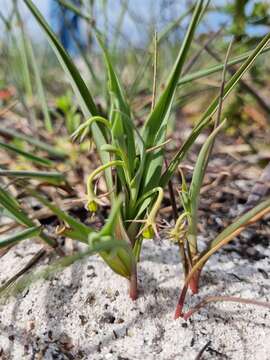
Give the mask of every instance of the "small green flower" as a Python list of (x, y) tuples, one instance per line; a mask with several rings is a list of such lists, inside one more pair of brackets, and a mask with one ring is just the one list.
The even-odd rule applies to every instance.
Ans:
[(88, 201), (88, 202), (86, 206), (87, 210), (93, 213), (96, 213), (98, 209), (98, 205), (96, 201), (95, 200), (92, 200)]
[(154, 237), (155, 233), (153, 227), (150, 225), (148, 226), (143, 230), (142, 234), (143, 238), (148, 239), (152, 239)]

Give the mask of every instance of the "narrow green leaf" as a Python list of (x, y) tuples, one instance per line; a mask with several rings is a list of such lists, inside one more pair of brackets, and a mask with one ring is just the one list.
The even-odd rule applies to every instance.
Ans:
[(35, 237), (40, 235), (41, 231), (41, 227), (39, 226), (35, 226), (37, 227), (31, 227), (27, 229), (15, 234), (9, 235), (5, 237), (0, 238), (0, 248), (3, 248), (7, 246), (13, 245), (21, 241)]
[(31, 62), (32, 63), (33, 71), (35, 78), (37, 89), (37, 93), (41, 106), (44, 118), (44, 122), (46, 130), (50, 132), (52, 132), (53, 128), (52, 125), (51, 118), (47, 102), (40, 72), (39, 66), (36, 59), (31, 41), (32, 40), (28, 38), (27, 40), (26, 38), (26, 44)]
[[(28, 96), (28, 100), (32, 99), (33, 94), (32, 83), (30, 73), (30, 69), (28, 55), (27, 51), (26, 36), (22, 27), (20, 27), (20, 38), (21, 39), (17, 40), (18, 47), (20, 54), (21, 64), (20, 68), (22, 73), (22, 76), (26, 94)], [(17, 18), (19, 19), (19, 23), (20, 23), (20, 19), (18, 11), (17, 12)]]
[(28, 143), (41, 150), (45, 151), (52, 156), (60, 159), (64, 159), (68, 156), (67, 155), (63, 150), (57, 149), (54, 147), (46, 143), (35, 138), (36, 137), (26, 135), (14, 130), (5, 127), (0, 127), (0, 133), (1, 135), (10, 137), (22, 140)]
[[(167, 84), (157, 103), (145, 124), (143, 131), (143, 137), (147, 148), (158, 145), (164, 142), (166, 135), (168, 118), (170, 114), (172, 104), (174, 99), (177, 86), (185, 61), (187, 57), (198, 22), (204, 10), (205, 0), (198, 0), (190, 23), (170, 76)], [(144, 173), (142, 177), (144, 181), (143, 187), (146, 191), (153, 187), (157, 186), (159, 182), (162, 170), (163, 156), (164, 151), (161, 149), (153, 153), (146, 154), (144, 160)]]
[[(219, 96), (217, 96), (212, 102), (199, 121), (192, 131), (188, 139), (187, 139), (173, 158), (165, 172), (162, 176), (160, 183), (163, 186), (165, 186), (173, 175), (176, 169), (179, 164), (184, 158), (187, 152), (203, 129), (210, 123), (214, 114), (217, 110), (219, 105)], [(266, 46), (270, 39), (270, 33), (268, 33), (261, 41), (253, 51), (249, 57), (241, 66), (226, 84), (224, 88), (223, 99), (225, 99), (231, 92), (243, 76), (250, 68), (256, 59), (261, 53)]]
[(81, 10), (78, 6), (74, 5), (74, 3), (66, 0), (58, 0), (61, 5), (65, 7), (69, 10), (75, 13), (75, 14), (88, 22), (92, 23), (93, 25), (93, 19), (87, 14)]
[[(138, 91), (138, 87), (140, 83), (144, 77), (144, 75), (151, 63), (151, 59), (152, 57), (151, 53), (149, 54), (150, 49), (147, 49), (149, 50), (145, 52), (143, 59), (144, 57), (144, 60), (141, 65), (139, 63), (139, 67), (134, 81), (129, 92), (130, 96), (135, 96)], [(191, 13), (194, 8), (194, 6), (190, 7), (192, 8), (186, 9), (188, 10), (179, 16), (179, 17), (172, 21), (158, 34), (157, 43), (159, 45), (163, 42), (174, 29), (178, 27), (181, 22)]]
[(144, 127), (143, 137), (145, 141), (147, 147), (151, 147), (158, 144), (154, 142), (157, 137), (159, 131), (163, 128), (163, 124), (167, 119), (167, 117), (170, 111), (179, 79), (181, 73), (194, 35), (197, 24), (203, 10), (204, 0), (198, 0), (188, 29), (179, 52), (172, 71), (169, 77), (168, 82), (153, 111), (150, 115)]
[[(202, 70), (197, 71), (181, 77), (178, 83), (178, 86), (180, 86), (194, 81), (208, 76), (215, 73), (220, 72), (223, 70), (224, 65), (222, 64), (218, 64)], [(252, 53), (252, 51), (248, 51), (241, 55), (234, 58), (229, 61), (228, 62), (228, 67), (241, 63), (249, 58), (249, 57)], [(269, 45), (261, 51), (261, 54), (268, 52), (270, 49)]]
[(64, 174), (56, 172), (35, 171), (24, 171), (4, 170), (0, 169), (0, 178), (1, 176), (14, 177), (21, 178), (36, 179), (44, 181), (55, 184), (60, 184), (64, 182), (65, 182), (65, 178)]
[(115, 201), (113, 205), (109, 216), (105, 224), (99, 233), (102, 236), (106, 236), (113, 235), (116, 227), (116, 225), (118, 222), (118, 218), (120, 214), (120, 209), (123, 201), (122, 196), (119, 196)]
[(32, 154), (28, 151), (29, 152), (24, 151), (13, 145), (11, 145), (4, 143), (0, 141), (0, 148), (2, 148), (12, 152), (18, 155), (22, 156), (31, 161), (34, 163), (45, 166), (52, 166), (53, 162), (49, 160)]
[(210, 249), (216, 246), (217, 245), (227, 237), (241, 227), (245, 226), (249, 221), (262, 211), (266, 209), (270, 208), (270, 198), (266, 200), (247, 212), (238, 219), (232, 224), (230, 225), (224, 230), (210, 243), (209, 248)]
[[(108, 219), (102, 229), (97, 233), (92, 232), (89, 236), (89, 243), (90, 247), (92, 247), (102, 243), (108, 243), (108, 241), (112, 241), (116, 244), (115, 248), (111, 251), (101, 251), (99, 254), (111, 269), (118, 274), (124, 277), (128, 278), (131, 276), (133, 267), (135, 260), (133, 254), (132, 249), (130, 245), (126, 240), (117, 238), (115, 234), (120, 232), (116, 230), (121, 226), (121, 218), (120, 211), (122, 203), (122, 196), (120, 195), (115, 201), (113, 205)], [(118, 247), (119, 242), (122, 246)]]
[(44, 31), (49, 41), (66, 73), (69, 75), (71, 83), (72, 83), (73, 89), (77, 96), (80, 101), (80, 104), (85, 113), (89, 116), (89, 114), (95, 115), (99, 114), (91, 94), (88, 89), (86, 85), (81, 77), (79, 72), (69, 56), (66, 52), (63, 47), (60, 43), (48, 24), (42, 15), (34, 4), (31, 0), (23, 0), (26, 5)]
[(35, 226), (35, 225), (32, 220), (30, 220), (20, 207), (16, 200), (5, 190), (1, 187), (0, 188), (0, 203), (8, 212), (12, 214), (19, 223), (26, 226), (31, 227)]
[(122, 150), (125, 154), (128, 161), (128, 168), (131, 175), (133, 174), (134, 162), (136, 155), (136, 151), (134, 137), (133, 127), (127, 119), (131, 119), (131, 112), (119, 80), (117, 76), (112, 63), (108, 52), (105, 47), (100, 35), (97, 33), (97, 38), (103, 52), (109, 80), (108, 82), (109, 92), (111, 95), (111, 114), (110, 119), (112, 126), (112, 134), (114, 138), (115, 145), (120, 146)]
[(258, 221), (261, 217), (270, 212), (270, 198), (269, 198), (252, 209), (243, 215), (219, 234), (210, 244), (206, 250), (202, 253), (185, 280), (185, 284), (188, 284), (189, 280), (191, 279), (195, 272), (202, 268), (212, 255), (222, 247), (231, 241), (245, 229), (251, 222)]
[[(30, 219), (27, 215), (21, 208), (18, 202), (10, 195), (8, 191), (7, 191), (1, 187), (0, 188), (0, 203), (12, 216), (19, 224), (29, 227), (35, 227), (36, 225), (33, 220)], [(42, 232), (39, 237), (46, 242), (49, 246), (55, 247), (56, 244), (55, 241)]]
[(202, 147), (195, 165), (193, 173), (192, 180), (190, 187), (189, 195), (192, 215), (194, 215), (197, 211), (200, 196), (200, 192), (205, 172), (205, 166), (207, 162), (209, 150), (214, 140), (217, 135), (221, 130), (224, 125), (225, 121), (223, 121), (210, 135)]
[(63, 211), (49, 201), (43, 196), (42, 196), (35, 191), (31, 189), (32, 190), (29, 189), (28, 191), (30, 195), (34, 197), (39, 200), (42, 204), (49, 208), (59, 219), (65, 222), (70, 226), (71, 230), (76, 231), (81, 236), (77, 239), (84, 242), (88, 244), (88, 238), (89, 234), (93, 231), (89, 226), (87, 226), (74, 218), (67, 213)]
[[(92, 97), (78, 70), (72, 61), (72, 60), (63, 47), (40, 12), (31, 0), (23, 0), (45, 33), (56, 55), (66, 74), (69, 76), (71, 84), (84, 114), (85, 118), (89, 118), (91, 116), (89, 115), (96, 116), (100, 115)], [(105, 152), (100, 151), (101, 146), (107, 143), (103, 127), (101, 130), (98, 124), (93, 124), (93, 135), (99, 155), (103, 163), (110, 162), (110, 156)], [(105, 174), (109, 192), (112, 190), (112, 178), (110, 170), (106, 170)]]
[(1, 304), (8, 300), (11, 297), (16, 296), (21, 293), (32, 285), (39, 280), (44, 279), (48, 279), (52, 276), (61, 271), (62, 271), (76, 262), (81, 260), (86, 257), (94, 255), (98, 253), (105, 252), (111, 252), (116, 250), (122, 247), (126, 247), (126, 244), (122, 241), (115, 242), (114, 240), (109, 240), (105, 242), (98, 243), (83, 252), (79, 252), (75, 254), (64, 257), (55, 261), (41, 270), (36, 271), (32, 273), (23, 275), (21, 278), (14, 281), (7, 286), (1, 286), (0, 291)]

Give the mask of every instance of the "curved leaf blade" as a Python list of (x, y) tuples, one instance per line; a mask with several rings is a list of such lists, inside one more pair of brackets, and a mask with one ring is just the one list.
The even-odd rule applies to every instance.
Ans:
[(23, 0), (26, 5), (44, 31), (49, 41), (57, 56), (59, 61), (67, 74), (69, 75), (71, 83), (83, 110), (87, 115), (91, 114), (94, 116), (99, 114), (99, 113), (95, 104), (92, 96), (87, 87), (80, 74), (70, 57), (67, 53), (46, 21), (38, 9), (31, 0)]
[(0, 239), (0, 248), (2, 248), (13, 245), (21, 241), (35, 237), (40, 235), (41, 231), (41, 227), (39, 226), (35, 226), (37, 227), (31, 227), (15, 234), (9, 235), (4, 237)]
[(31, 161), (34, 163), (45, 166), (52, 166), (53, 162), (49, 160), (32, 154), (29, 152), (24, 151), (17, 147), (13, 145), (7, 144), (0, 141), (0, 147), (18, 155), (22, 156)]
[[(219, 96), (217, 96), (212, 102), (207, 109), (197, 124), (193, 129), (188, 139), (184, 143), (179, 150), (175, 155), (163, 175), (160, 182), (161, 186), (165, 186), (173, 175), (176, 169), (179, 164), (184, 158), (186, 154), (189, 149), (193, 144), (201, 132), (211, 121), (214, 114), (217, 110), (219, 105)], [(224, 88), (223, 96), (223, 100), (227, 97), (238, 83), (243, 76), (250, 68), (258, 57), (266, 47), (270, 39), (270, 33), (268, 33), (261, 41), (253, 51), (246, 61), (240, 67), (226, 84)]]

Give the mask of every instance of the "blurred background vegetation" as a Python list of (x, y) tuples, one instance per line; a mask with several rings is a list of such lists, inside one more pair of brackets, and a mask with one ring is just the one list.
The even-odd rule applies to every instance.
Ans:
[[(173, 63), (189, 21), (194, 5), (194, 1), (160, 0), (131, 1), (125, 0), (61, 0), (41, 1), (33, 1), (53, 27), (57, 35), (62, 38), (58, 22), (65, 23), (65, 31), (70, 40), (67, 48), (92, 92), (98, 101), (100, 107), (105, 115), (108, 110), (108, 100), (105, 95), (106, 75), (101, 57), (101, 53), (95, 39), (93, 28), (98, 28), (103, 34), (116, 68), (123, 82), (138, 125), (144, 117), (151, 105), (153, 85), (153, 67), (155, 50), (154, 39), (157, 31), (157, 48), (158, 58), (156, 70), (157, 96), (163, 87), (168, 75), (168, 70)], [(67, 80), (55, 56), (34, 20), (20, 0), (1, 0), (0, 19), (2, 34), (0, 41), (0, 105), (11, 106), (15, 114), (25, 118), (25, 126), (29, 126), (37, 135), (46, 137), (46, 133), (59, 133), (63, 135), (49, 140), (60, 147), (71, 147), (63, 139), (71, 134), (83, 120)], [(233, 58), (253, 49), (262, 37), (270, 30), (270, 1), (237, 0), (233, 1), (212, 0), (200, 25), (196, 39), (193, 43), (189, 62), (184, 70), (185, 75), (223, 63), (228, 41), (234, 39), (233, 47), (230, 57)], [(269, 98), (269, 69), (268, 54), (259, 58), (247, 77), (240, 84), (226, 106), (229, 133), (239, 135), (253, 152), (257, 152), (257, 142), (265, 143), (266, 139), (258, 135), (254, 145), (252, 128), (269, 124), (270, 109)], [(185, 119), (184, 131), (196, 121), (197, 115), (208, 103), (209, 96), (218, 93), (221, 73), (216, 72), (208, 76), (183, 85), (182, 90), (174, 105), (174, 114), (170, 121), (171, 132), (181, 126), (175, 120), (181, 117)], [(20, 129), (20, 123), (14, 122), (15, 129)], [(231, 74), (237, 69), (236, 65), (230, 68)]]

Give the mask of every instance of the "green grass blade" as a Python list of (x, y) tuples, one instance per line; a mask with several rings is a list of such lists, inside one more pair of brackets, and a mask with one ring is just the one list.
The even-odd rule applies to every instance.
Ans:
[[(188, 197), (188, 203), (190, 214), (188, 224), (188, 240), (190, 251), (192, 257), (196, 256), (198, 251), (197, 237), (198, 217), (198, 210), (200, 198), (200, 192), (203, 182), (210, 154), (215, 138), (221, 129), (224, 124), (224, 122), (215, 129), (213, 131), (204, 144), (201, 149), (197, 160), (194, 169)], [(185, 195), (183, 192), (182, 197), (184, 201)], [(182, 205), (186, 208), (186, 203)]]
[[(100, 86), (99, 80), (96, 75), (96, 72), (93, 66), (88, 57), (88, 52), (86, 52), (84, 47), (81, 43), (80, 39), (79, 38), (72, 29), (69, 29), (72, 40), (74, 41), (79, 54), (83, 60), (89, 71), (96, 86)], [(68, 10), (72, 11), (75, 14), (79, 17), (86, 21), (87, 25), (93, 27), (91, 28), (95, 29), (95, 22), (94, 18), (87, 14), (85, 10), (77, 6), (72, 2), (64, 0), (58, 0), (60, 4)], [(67, 27), (71, 26), (72, 28), (72, 22), (69, 21), (69, 24), (66, 24)]]
[(94, 255), (94, 252), (87, 250), (88, 251), (76, 253), (72, 255), (66, 256), (55, 261), (51, 264), (45, 267), (44, 269), (24, 274), (19, 278), (15, 277), (12, 281), (9, 280), (7, 284), (2, 285), (0, 288), (0, 303), (3, 304), (7, 302), (10, 297), (15, 297), (20, 294), (27, 289), (32, 285), (39, 280), (44, 279), (44, 280), (48, 279), (52, 276), (70, 266), (77, 261), (81, 260), (87, 256)]
[[(183, 159), (189, 149), (193, 144), (203, 128), (204, 128), (211, 122), (213, 114), (217, 111), (219, 104), (219, 96), (217, 96), (207, 109), (202, 117), (192, 131), (189, 137), (182, 146), (173, 158), (165, 172), (162, 176), (161, 181), (161, 185), (165, 186), (173, 175), (178, 165)], [(266, 46), (270, 39), (270, 33), (268, 33), (261, 41), (253, 51), (248, 58), (241, 66), (226, 84), (224, 88), (223, 96), (223, 100), (227, 97), (238, 83), (243, 76), (250, 68), (254, 62), (261, 53)]]
[(95, 244), (94, 246), (83, 252), (79, 252), (75, 254), (67, 256), (55, 261), (41, 270), (36, 271), (33, 273), (23, 275), (21, 278), (8, 284), (8, 286), (3, 285), (0, 289), (1, 304), (8, 300), (11, 297), (16, 296), (21, 293), (32, 285), (39, 280), (44, 279), (48, 279), (52, 276), (61, 271), (62, 271), (76, 262), (90, 256), (104, 252), (111, 252), (121, 248), (126, 248), (126, 244), (122, 241), (115, 242), (114, 240), (108, 240), (108, 241)]
[(29, 190), (30, 195), (34, 197), (44, 205), (50, 209), (59, 219), (65, 222), (70, 226), (71, 230), (76, 231), (78, 234), (78, 240), (88, 243), (88, 235), (93, 231), (90, 227), (85, 225), (68, 214), (60, 209), (49, 201), (44, 197), (40, 195), (35, 191), (33, 190)]
[(61, 5), (65, 7), (69, 10), (73, 12), (75, 14), (88, 22), (93, 23), (93, 19), (87, 14), (81, 10), (78, 6), (74, 5), (74, 3), (66, 0), (58, 0), (58, 1)]
[(266, 210), (270, 211), (270, 198), (267, 199), (243, 215), (237, 220), (218, 235), (210, 244), (209, 249), (211, 249), (218, 245), (221, 242), (227, 237), (229, 236), (237, 230), (242, 227), (245, 226), (255, 217), (261, 212), (265, 210)]
[(41, 27), (44, 31), (49, 41), (57, 56), (59, 61), (67, 74), (69, 75), (71, 83), (82, 108), (84, 112), (88, 117), (91, 113), (94, 116), (98, 115), (99, 113), (93, 99), (91, 94), (88, 89), (86, 85), (81, 77), (79, 72), (69, 56), (60, 43), (56, 36), (53, 32), (50, 27), (37, 8), (31, 0), (23, 0), (26, 5), (33, 15)]
[(54, 147), (44, 142), (37, 139), (32, 136), (26, 135), (14, 130), (8, 128), (0, 127), (0, 133), (1, 135), (10, 137), (25, 141), (26, 142), (41, 150), (45, 151), (50, 155), (57, 158), (62, 159), (66, 159), (67, 155), (63, 150), (57, 149)]
[(118, 219), (120, 215), (120, 211), (123, 200), (121, 194), (115, 201), (113, 206), (112, 207), (110, 214), (105, 224), (99, 233), (102, 236), (109, 236), (114, 234), (115, 229), (118, 222)]
[(204, 177), (205, 173), (205, 166), (207, 162), (208, 158), (209, 150), (211, 147), (215, 138), (217, 135), (221, 130), (224, 125), (224, 120), (211, 134), (207, 139), (203, 146), (202, 147), (195, 165), (193, 173), (192, 180), (190, 187), (190, 199), (192, 215), (197, 211), (198, 204), (200, 195), (200, 191)]
[(41, 231), (41, 227), (39, 226), (35, 226), (37, 227), (32, 227), (15, 234), (9, 235), (0, 239), (0, 248), (3, 248), (7, 246), (13, 245), (21, 241), (35, 237), (40, 235)]
[(171, 107), (181, 72), (187, 56), (188, 51), (190, 47), (195, 31), (197, 25), (203, 9), (204, 0), (199, 0), (194, 11), (190, 24), (184, 39), (177, 58), (165, 89), (159, 99), (153, 111), (147, 121), (144, 127), (143, 137), (145, 141), (147, 147), (151, 147), (158, 144), (154, 142), (157, 137), (159, 131), (167, 117)]
[[(223, 64), (219, 64), (210, 67), (206, 69), (200, 70), (184, 76), (179, 80), (178, 85), (179, 86), (186, 84), (191, 82), (208, 76), (215, 73), (220, 72), (223, 70)], [(249, 57), (252, 53), (252, 51), (249, 51), (245, 53), (230, 60), (227, 65), (228, 67), (241, 63), (249, 58)], [(268, 52), (270, 50), (270, 46), (264, 48), (261, 52), (261, 54)]]
[[(198, 0), (193, 15), (184, 39), (165, 89), (159, 99), (145, 125), (143, 131), (143, 137), (147, 148), (158, 145), (164, 142), (166, 134), (168, 119), (180, 76), (189, 50), (191, 45), (194, 34), (200, 18), (204, 9), (205, 1)], [(146, 171), (142, 177), (144, 179), (144, 183), (143, 187), (147, 190), (158, 185), (162, 169), (163, 155), (163, 149), (158, 150), (145, 156), (144, 164), (144, 168)]]
[(123, 25), (125, 18), (126, 13), (128, 9), (129, 4), (127, 0), (123, 0), (125, 1), (121, 1), (121, 7), (119, 10), (119, 12), (118, 19), (116, 20), (114, 32), (112, 39), (112, 49), (113, 53), (116, 53), (120, 35), (121, 35)]
[(168, 36), (173, 30), (177, 29), (177, 28), (182, 21), (194, 10), (194, 5), (192, 5), (192, 6), (174, 20), (172, 20), (169, 24), (164, 27), (158, 35), (158, 39), (157, 40), (158, 44), (159, 44), (168, 37)]
[[(36, 225), (21, 208), (18, 202), (10, 195), (8, 191), (0, 187), (0, 203), (2, 206), (11, 216), (13, 218), (20, 224), (29, 227), (35, 227)], [(53, 247), (57, 246), (56, 245), (55, 241), (48, 236), (42, 232), (39, 237), (49, 245)]]
[[(69, 76), (71, 84), (76, 95), (82, 110), (86, 119), (91, 116), (89, 115), (96, 116), (100, 115), (98, 110), (95, 104), (91, 94), (88, 89), (86, 85), (81, 77), (79, 72), (69, 56), (64, 49), (46, 21), (31, 0), (23, 0), (45, 33), (56, 55), (66, 74)], [(106, 163), (110, 161), (110, 157), (108, 153), (100, 151), (101, 146), (107, 143), (104, 131), (97, 124), (93, 124), (93, 135), (96, 146), (100, 157), (103, 163)], [(108, 187), (108, 191), (112, 191), (112, 178), (110, 170), (106, 170), (105, 174)]]
[(26, 42), (26, 37), (22, 28), (21, 31), (20, 41), (18, 41), (18, 49), (20, 53), (21, 62), (22, 62), (21, 66), (22, 76), (24, 84), (26, 94), (29, 100), (31, 101), (33, 94), (32, 83), (30, 73), (30, 69), (28, 56)]
[(122, 87), (118, 78), (115, 71), (108, 52), (105, 47), (100, 35), (97, 34), (98, 41), (103, 51), (106, 67), (107, 67), (109, 92), (111, 95), (111, 119), (113, 140), (117, 142), (115, 145), (120, 147), (125, 154), (128, 161), (128, 168), (131, 175), (133, 174), (134, 162), (136, 155), (135, 141), (134, 136), (133, 127), (130, 122), (131, 114), (130, 109), (123, 91)]
[(36, 179), (58, 185), (64, 182), (65, 182), (65, 176), (61, 173), (55, 172), (35, 171), (22, 171), (6, 170), (2, 170), (1, 168), (0, 173), (0, 177), (3, 176), (12, 177), (23, 178), (32, 179)]
[(35, 226), (35, 225), (32, 220), (28, 218), (28, 217), (20, 207), (20, 206), (16, 201), (7, 191), (0, 187), (0, 203), (16, 220), (19, 223), (26, 226), (31, 227)]
[[(152, 58), (151, 54), (148, 54), (149, 50), (148, 48), (148, 52), (145, 52), (144, 56), (144, 60), (138, 70), (134, 81), (129, 91), (130, 96), (135, 96), (138, 91), (138, 87), (141, 81), (144, 77), (144, 74), (147, 70), (151, 63), (151, 58)], [(170, 23), (163, 29), (161, 31), (158, 35), (157, 41), (157, 45), (160, 45), (177, 26), (191, 13), (194, 8), (194, 6), (190, 8)]]
[(5, 144), (7, 143), (0, 142), (0, 148), (7, 149), (5, 150), (11, 151), (11, 152), (26, 158), (28, 160), (39, 165), (46, 166), (52, 166), (53, 164), (53, 162), (47, 159), (34, 155), (29, 152), (26, 152), (13, 145)]
[(31, 42), (30, 38), (26, 39), (26, 43), (31, 63), (32, 63), (33, 71), (35, 78), (37, 90), (37, 94), (40, 102), (43, 114), (45, 127), (48, 132), (52, 132), (53, 128), (52, 125), (51, 118), (47, 102), (41, 77), (39, 66), (37, 62)]
[(206, 251), (202, 253), (199, 259), (193, 267), (187, 278), (185, 281), (186, 285), (190, 279), (191, 279), (195, 272), (202, 268), (211, 256), (222, 247), (227, 244), (231, 241), (237, 236), (248, 226), (252, 224), (257, 221), (265, 215), (270, 212), (270, 198), (269, 198), (258, 205), (243, 215), (237, 220), (229, 226), (223, 231), (211, 242)]
[(4, 201), (11, 205), (13, 208), (20, 209), (20, 205), (15, 198), (11, 195), (10, 194), (7, 190), (4, 190), (1, 186), (0, 189), (0, 195), (3, 200)]
[[(90, 247), (92, 247), (104, 243), (105, 245), (108, 241), (112, 241), (115, 245), (113, 252), (109, 251), (104, 251), (100, 252), (100, 255), (107, 264), (113, 271), (122, 276), (128, 278), (131, 276), (134, 263), (135, 260), (132, 252), (132, 248), (127, 241), (120, 238), (115, 238), (117, 230), (115, 229), (119, 227), (121, 221), (120, 214), (120, 209), (123, 201), (120, 195), (115, 201), (113, 205), (108, 219), (102, 229), (97, 233), (92, 233), (89, 237), (89, 243)], [(119, 243), (121, 245), (119, 248)]]

